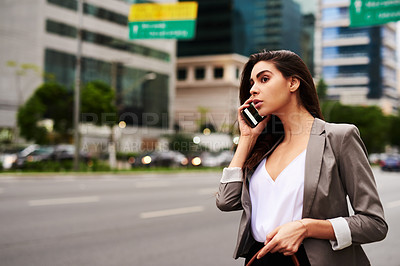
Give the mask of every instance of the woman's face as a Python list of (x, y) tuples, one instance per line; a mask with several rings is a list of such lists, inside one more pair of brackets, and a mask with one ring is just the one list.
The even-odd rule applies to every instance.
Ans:
[(275, 66), (273, 63), (266, 61), (261, 61), (256, 63), (252, 70), (250, 80), (251, 87), (250, 92), (252, 96), (253, 102), (260, 115), (264, 116), (270, 114), (278, 115), (284, 113), (284, 109), (290, 104), (293, 99), (292, 91), (293, 87), (292, 78), (285, 78), (279, 70)]

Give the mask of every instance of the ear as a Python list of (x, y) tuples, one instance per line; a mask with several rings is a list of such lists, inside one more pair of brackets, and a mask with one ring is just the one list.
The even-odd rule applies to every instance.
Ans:
[(293, 76), (294, 77), (290, 77), (290, 92), (296, 92), (300, 85), (300, 81), (297, 77)]

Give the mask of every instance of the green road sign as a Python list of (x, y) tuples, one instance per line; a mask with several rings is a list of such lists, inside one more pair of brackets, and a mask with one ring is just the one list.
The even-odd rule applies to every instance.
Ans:
[(166, 3), (162, 4), (158, 3), (150, 3), (134, 4), (130, 6), (129, 21), (129, 39), (193, 39), (195, 35), (195, 31), (198, 5), (197, 2), (188, 2)]
[(351, 0), (350, 7), (350, 26), (353, 27), (364, 26), (377, 25), (400, 20), (400, 0)]
[(195, 37), (195, 32), (196, 20), (186, 20), (176, 21), (172, 20), (170, 21), (139, 21), (129, 22), (129, 39), (157, 39), (161, 38), (166, 39), (191, 39)]

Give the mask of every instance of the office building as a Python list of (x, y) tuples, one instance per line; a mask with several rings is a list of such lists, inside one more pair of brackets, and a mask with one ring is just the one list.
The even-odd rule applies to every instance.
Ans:
[(237, 108), (239, 104), (238, 90), (240, 79), (240, 75), (245, 62), (247, 62), (247, 57), (236, 54), (230, 54), (226, 55), (196, 56), (178, 58), (177, 67), (177, 86), (175, 106), (175, 112), (176, 124), (180, 130), (187, 132), (200, 132), (206, 127), (214, 130), (220, 132), (230, 133), (234, 124), (237, 119)]
[(288, 49), (300, 54), (301, 17), (300, 6), (292, 0), (221, 0), (217, 1), (211, 0), (199, 0), (196, 38), (188, 41), (178, 41), (178, 56), (195, 56), (204, 55), (237, 54), (247, 56), (265, 49)]
[(221, 0), (217, 1), (211, 0), (199, 0), (196, 37), (192, 40), (178, 41), (177, 82), (175, 113), (177, 127), (184, 131), (194, 132), (203, 130), (199, 122), (204, 115), (206, 124), (219, 132), (230, 133), (237, 118), (237, 108), (239, 104), (239, 81), (242, 69), (249, 55), (267, 49), (288, 49), (300, 53), (301, 15), (299, 5), (291, 0)]
[[(143, 138), (154, 138), (167, 130), (172, 129), (173, 113), (172, 109), (175, 91), (176, 40), (128, 40), (127, 18), (131, 1), (111, 0), (92, 0), (84, 2), (82, 32), (82, 64), (81, 79), (83, 84), (93, 80), (101, 80), (115, 88), (120, 119), (125, 121), (128, 126), (122, 133), (122, 139), (127, 131), (131, 140), (139, 142), (135, 147), (139, 149)], [(0, 129), (13, 130), (16, 125), (16, 114), (18, 107), (27, 100), (38, 86), (44, 82), (44, 76), (28, 68), (23, 75), (19, 72), (22, 64), (32, 64), (46, 74), (51, 73), (58, 82), (73, 91), (77, 48), (78, 0), (20, 0), (18, 1), (0, 1), (1, 38), (0, 51), (2, 62), (0, 66)], [(109, 132), (105, 129), (95, 129), (91, 131), (89, 126), (83, 132), (83, 141), (96, 140), (107, 141)], [(5, 65), (9, 60), (16, 63), (13, 67)]]
[(300, 44), (302, 24), (302, 17), (299, 4), (294, 2), (293, 0), (269, 0), (267, 1), (256, 1), (256, 18), (254, 31), (256, 37), (255, 50), (259, 51), (263, 49), (272, 50), (287, 49), (299, 54), (301, 53), (301, 48)]
[(316, 25), (315, 40), (315, 65), (317, 78), (323, 78), (328, 86), (328, 97), (337, 99), (346, 104), (365, 104), (378, 105), (386, 112), (391, 113), (397, 110), (399, 97), (397, 89), (396, 66), (396, 27), (394, 23), (376, 26), (350, 28), (349, 8), (350, 0), (319, 0)]

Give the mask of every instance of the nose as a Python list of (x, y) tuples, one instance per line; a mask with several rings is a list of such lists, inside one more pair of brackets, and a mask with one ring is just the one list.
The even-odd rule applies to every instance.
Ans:
[(259, 90), (257, 88), (255, 84), (251, 87), (250, 92), (250, 93), (253, 97), (254, 96), (259, 94)]

